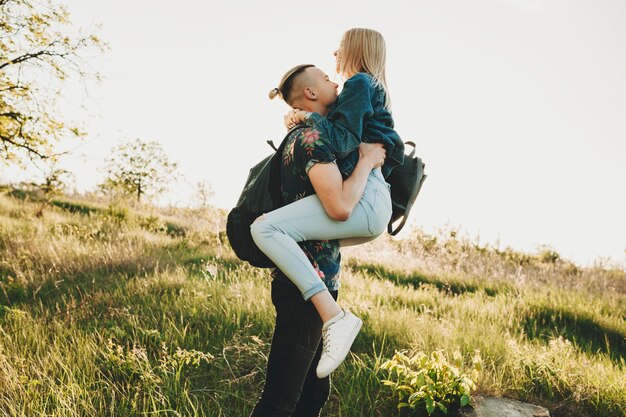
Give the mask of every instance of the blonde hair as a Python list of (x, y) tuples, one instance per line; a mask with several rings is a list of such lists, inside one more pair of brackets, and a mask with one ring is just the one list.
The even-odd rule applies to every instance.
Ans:
[(339, 73), (343, 76), (350, 77), (359, 72), (363, 72), (372, 76), (375, 83), (383, 89), (385, 93), (385, 107), (390, 108), (391, 104), (390, 96), (387, 86), (385, 73), (386, 63), (386, 46), (382, 34), (375, 30), (363, 28), (352, 28), (344, 33), (341, 41), (340, 48), (341, 58), (339, 64)]
[(280, 95), (287, 104), (291, 105), (297, 94), (294, 97), (293, 93), (294, 87), (297, 81), (307, 68), (314, 67), (312, 64), (302, 64), (294, 67), (287, 71), (280, 80), (278, 88), (271, 89), (268, 95), (270, 100), (274, 99), (276, 96)]

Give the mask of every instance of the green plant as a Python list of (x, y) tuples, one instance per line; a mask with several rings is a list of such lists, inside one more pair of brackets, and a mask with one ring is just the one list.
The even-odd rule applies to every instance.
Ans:
[(120, 224), (125, 223), (129, 219), (130, 213), (127, 207), (111, 205), (109, 205), (107, 215), (117, 223)]
[[(447, 415), (449, 410), (465, 406), (470, 403), (470, 392), (475, 386), (474, 380), (460, 370), (463, 364), (463, 357), (458, 351), (453, 354), (453, 363), (450, 363), (443, 351), (435, 351), (428, 355), (420, 351), (409, 357), (404, 351), (400, 351), (383, 364), (381, 368), (389, 372), (388, 379), (382, 381), (384, 385), (389, 386), (394, 395), (398, 395), (398, 409), (408, 408), (418, 411), (425, 411), (430, 415), (437, 411)], [(478, 350), (472, 359), (472, 368), (471, 377), (475, 379), (480, 371), (482, 362)]]
[(153, 215), (147, 216), (142, 216), (138, 219), (140, 227), (148, 231), (155, 233), (161, 232), (161, 231), (165, 230), (165, 224), (159, 216)]
[[(116, 343), (110, 337), (101, 361), (101, 370), (108, 379), (117, 383), (123, 391), (148, 394), (162, 391), (165, 386), (172, 387), (180, 387), (186, 384), (187, 379), (192, 369), (200, 367), (203, 361), (207, 364), (211, 363), (214, 358), (211, 354), (195, 350), (188, 350), (177, 347), (175, 352), (170, 353), (168, 348), (163, 341), (160, 350), (156, 352), (149, 352), (147, 348), (134, 343), (131, 347)], [(153, 338), (155, 332), (149, 332)]]

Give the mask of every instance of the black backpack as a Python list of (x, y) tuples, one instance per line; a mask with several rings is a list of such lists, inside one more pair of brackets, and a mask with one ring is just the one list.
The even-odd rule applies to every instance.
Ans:
[[(392, 216), (388, 226), (388, 233), (394, 236), (403, 228), (406, 223), (410, 211), (426, 177), (424, 170), (425, 165), (419, 157), (415, 156), (416, 146), (414, 142), (408, 141), (404, 143), (413, 147), (412, 151), (409, 155), (405, 155), (403, 164), (396, 166), (385, 180), (391, 185)], [(393, 225), (396, 221), (400, 221), (399, 225), (394, 229)]]
[(226, 228), (227, 234), (230, 244), (238, 258), (248, 262), (253, 266), (269, 268), (275, 266), (273, 262), (257, 247), (251, 235), (250, 228), (255, 219), (263, 214), (284, 206), (281, 195), (281, 182), (280, 177), (283, 151), (288, 137), (294, 130), (306, 127), (305, 125), (299, 125), (290, 130), (279, 147), (275, 148), (272, 141), (267, 141), (276, 151), (251, 168), (243, 190), (236, 205), (228, 214)]

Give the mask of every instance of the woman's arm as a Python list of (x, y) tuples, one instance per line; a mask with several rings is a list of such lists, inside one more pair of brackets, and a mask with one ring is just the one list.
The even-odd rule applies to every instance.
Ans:
[(357, 74), (345, 82), (342, 92), (327, 117), (314, 113), (302, 111), (295, 111), (293, 117), (296, 124), (305, 123), (313, 127), (320, 126), (326, 131), (334, 152), (338, 158), (344, 157), (356, 149), (361, 142), (368, 120), (374, 115), (373, 100), (374, 89), (370, 79), (364, 74)]
[(344, 181), (336, 164), (332, 163), (317, 163), (311, 167), (308, 174), (314, 189), (329, 217), (338, 221), (344, 221), (349, 218), (354, 208), (361, 198), (365, 188), (369, 174), (373, 168), (379, 167), (384, 163), (385, 155), (385, 148), (380, 144), (364, 144), (359, 145), (359, 160), (352, 174)]

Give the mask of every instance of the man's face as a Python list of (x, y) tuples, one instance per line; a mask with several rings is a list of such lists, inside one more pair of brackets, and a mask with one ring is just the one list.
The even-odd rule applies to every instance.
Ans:
[(315, 67), (306, 69), (311, 72), (312, 77), (313, 77), (317, 84), (315, 88), (319, 103), (328, 108), (336, 101), (338, 93), (338, 84), (331, 81), (327, 75), (323, 71)]

